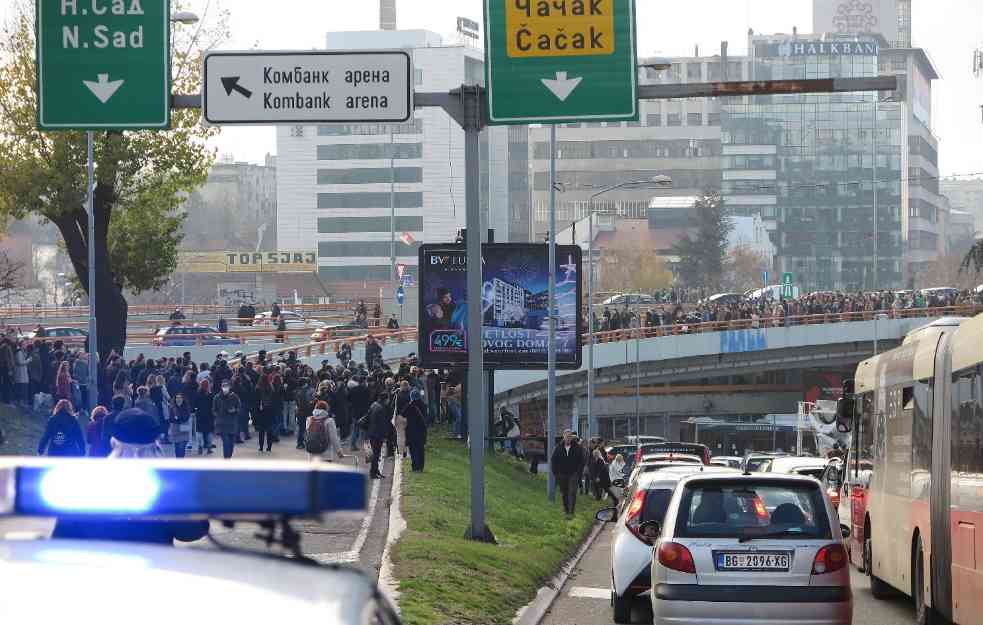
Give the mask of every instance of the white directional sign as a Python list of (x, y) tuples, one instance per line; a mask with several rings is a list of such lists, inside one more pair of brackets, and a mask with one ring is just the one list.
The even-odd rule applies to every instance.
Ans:
[(302, 123), (405, 122), (413, 116), (412, 86), (413, 71), (409, 54), (403, 51), (348, 51), (274, 52), (259, 51), (255, 52), (211, 52), (204, 59), (204, 117), (207, 123), (218, 125), (266, 125)]

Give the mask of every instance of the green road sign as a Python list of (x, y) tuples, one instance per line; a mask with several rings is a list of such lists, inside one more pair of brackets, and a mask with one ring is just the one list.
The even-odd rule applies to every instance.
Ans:
[(793, 284), (793, 279), (794, 277), (792, 273), (788, 272), (783, 274), (782, 283), (782, 299), (791, 299), (794, 297)]
[(111, 129), (169, 128), (170, 123), (170, 67), (169, 56), (170, 0), (36, 0), (37, 73), (38, 77), (38, 125), (41, 130), (80, 129), (88, 130)]
[(637, 120), (638, 112), (635, 0), (485, 0), (486, 83), (489, 103), (489, 121), (493, 124), (513, 124)]

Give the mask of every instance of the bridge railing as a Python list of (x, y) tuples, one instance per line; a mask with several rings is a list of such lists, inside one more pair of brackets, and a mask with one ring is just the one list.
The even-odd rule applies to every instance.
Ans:
[[(310, 358), (318, 356), (337, 356), (341, 349), (342, 345), (347, 344), (353, 351), (360, 346), (364, 348), (369, 338), (374, 337), (380, 344), (413, 342), (417, 341), (417, 328), (412, 327), (394, 330), (379, 329), (355, 336), (331, 339), (326, 341), (287, 346), (266, 352), (267, 359), (274, 360), (281, 356), (285, 356), (292, 352), (296, 353), (298, 358)], [(256, 362), (259, 354), (250, 354), (241, 359), (230, 361), (233, 366), (249, 361)]]
[[(593, 336), (597, 343), (604, 343), (679, 335), (698, 334), (729, 331), (830, 324), (874, 320), (875, 316), (879, 319), (935, 318), (950, 316), (959, 316), (970, 317), (983, 312), (983, 306), (974, 305), (934, 308), (896, 309), (877, 311), (869, 311), (817, 314), (746, 319), (692, 323), (681, 323), (658, 326), (645, 326), (641, 328), (629, 328), (610, 331), (596, 332)], [(584, 334), (584, 344), (590, 344), (591, 334)]]
[[(928, 319), (951, 316), (960, 317), (971, 317), (983, 312), (983, 306), (977, 305), (834, 313), (789, 316), (677, 324), (624, 329), (594, 333), (593, 338), (598, 343), (606, 343), (671, 336), (711, 333), (730, 331), (833, 324), (874, 320), (875, 316), (879, 319), (910, 319), (921, 318)], [(337, 354), (342, 343), (347, 343), (353, 348), (365, 342), (370, 334), (381, 342), (392, 341), (401, 342), (418, 341), (417, 328), (407, 328), (397, 331), (376, 330), (362, 335), (300, 345), (291, 345), (267, 353), (272, 357), (294, 351), (301, 357)], [(589, 334), (585, 334), (582, 341), (586, 346), (593, 337)], [(256, 356), (252, 355), (246, 358), (254, 360)]]

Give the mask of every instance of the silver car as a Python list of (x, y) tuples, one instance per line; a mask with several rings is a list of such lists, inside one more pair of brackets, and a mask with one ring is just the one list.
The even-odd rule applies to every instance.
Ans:
[(669, 505), (663, 525), (656, 521), (639, 528), (640, 534), (656, 537), (651, 572), (652, 587), (651, 598), (655, 625), (761, 625), (771, 623), (821, 625), (851, 625), (853, 609), (848, 557), (843, 540), (850, 530), (838, 524), (837, 516), (818, 481), (806, 476), (765, 474), (702, 474), (681, 478)]

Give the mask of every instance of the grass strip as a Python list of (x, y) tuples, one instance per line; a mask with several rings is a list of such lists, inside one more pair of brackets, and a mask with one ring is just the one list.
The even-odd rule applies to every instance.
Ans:
[(9, 405), (0, 405), (0, 425), (5, 433), (6, 443), (0, 447), (0, 456), (8, 456), (21, 455), (34, 456), (37, 452), (37, 446), (46, 427), (47, 417), (29, 414)]
[(446, 432), (434, 431), (428, 444), (425, 472), (413, 473), (405, 466), (402, 507), (408, 527), (393, 551), (396, 577), (399, 581), (403, 619), (409, 625), (488, 624), (510, 623), (518, 609), (530, 602), (539, 590), (577, 550), (592, 528), (594, 514), (600, 505), (588, 496), (579, 496), (577, 516), (567, 521), (559, 499), (551, 506), (546, 499), (546, 475), (532, 476), (527, 465), (502, 454), (486, 455), (486, 519), (499, 544), (489, 545), (463, 539), (470, 517), (470, 469), (465, 444), (446, 439)]

